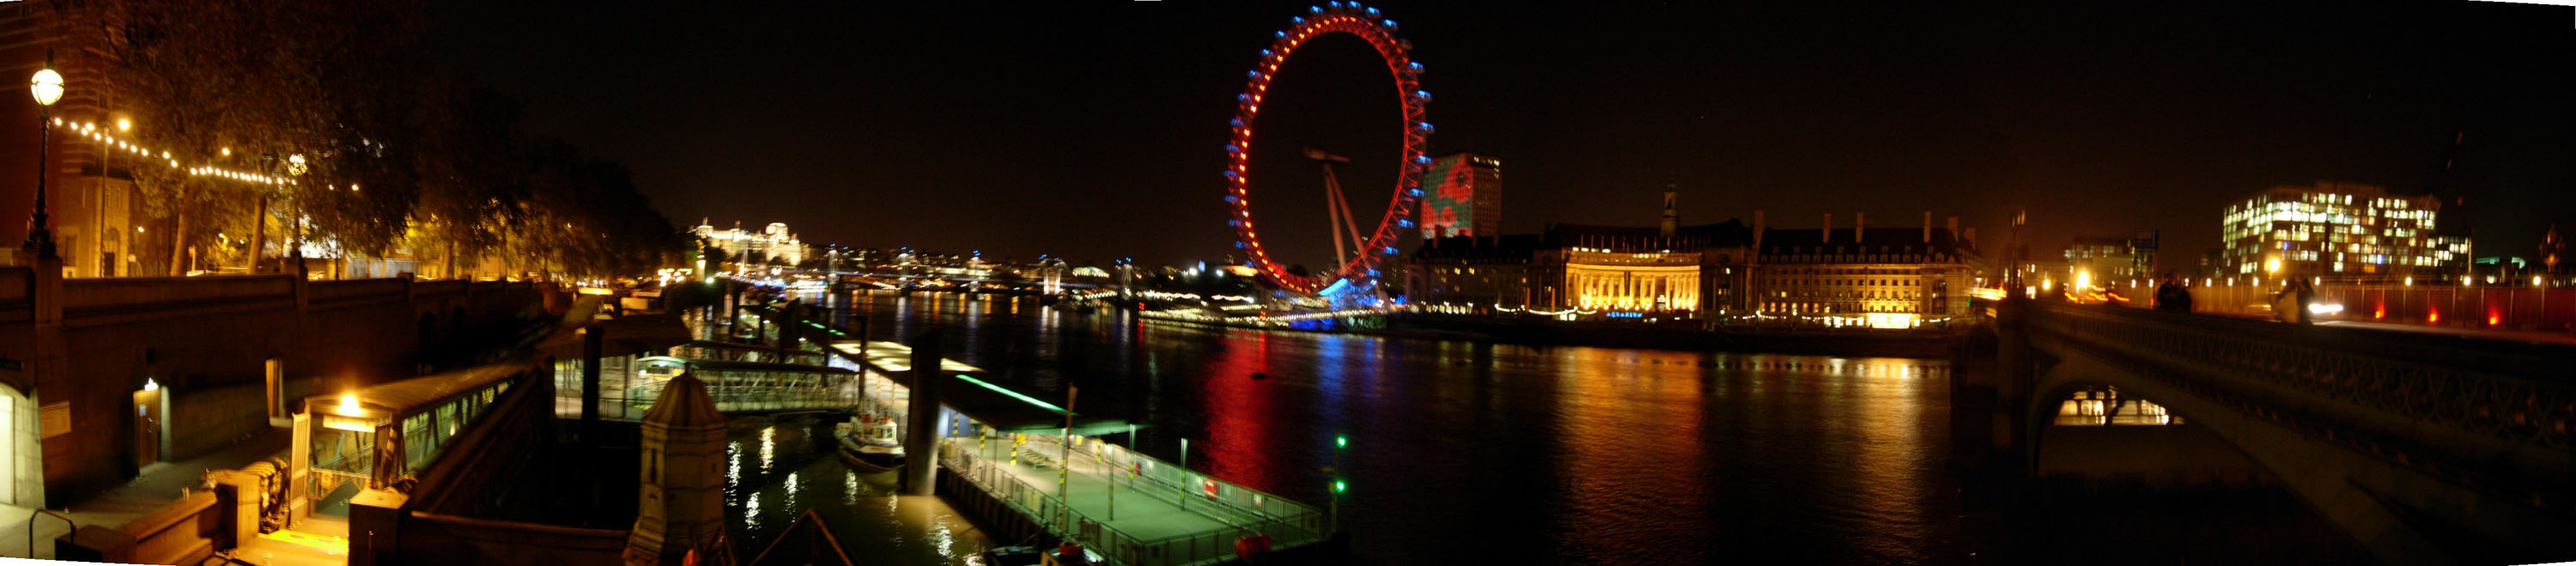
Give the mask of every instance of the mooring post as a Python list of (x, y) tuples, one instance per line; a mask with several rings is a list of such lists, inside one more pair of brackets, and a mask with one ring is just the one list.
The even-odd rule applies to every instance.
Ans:
[(604, 329), (598, 326), (583, 327), (575, 331), (582, 337), (581, 372), (582, 379), (580, 421), (577, 435), (586, 440), (592, 436), (597, 423), (601, 393), (602, 362), (604, 346)]
[(929, 495), (933, 493), (940, 437), (938, 427), (941, 404), (938, 386), (941, 382), (941, 328), (934, 326), (913, 337), (910, 344), (912, 351), (909, 375), (910, 396), (905, 427), (905, 455), (901, 490), (907, 495)]

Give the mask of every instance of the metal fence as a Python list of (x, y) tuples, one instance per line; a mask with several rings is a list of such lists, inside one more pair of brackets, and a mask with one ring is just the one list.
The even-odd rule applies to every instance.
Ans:
[[(1076, 541), (1117, 563), (1133, 566), (1192, 566), (1236, 559), (1233, 543), (1239, 537), (1256, 533), (1269, 536), (1275, 549), (1320, 542), (1329, 534), (1326, 516), (1315, 508), (1235, 484), (1202, 475), (1102, 442), (1077, 440), (1077, 459), (1088, 458), (1127, 472), (1122, 492), (1156, 498), (1230, 527), (1148, 540), (1142, 539), (1074, 508), (1065, 509), (1062, 499), (1002, 468), (1013, 464), (1006, 458), (979, 453), (971, 438), (950, 437), (941, 449), (942, 463), (1007, 506), (1030, 517), (1056, 536)], [(1044, 447), (1021, 447), (1012, 457), (1062, 466), (1048, 455), (1062, 455), (1061, 445), (1043, 441)]]

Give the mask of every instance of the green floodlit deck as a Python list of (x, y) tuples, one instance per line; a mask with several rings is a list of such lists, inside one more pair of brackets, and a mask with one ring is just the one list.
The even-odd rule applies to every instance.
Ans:
[[(1133, 422), (1074, 411), (1068, 454), (1065, 409), (1054, 402), (989, 381), (981, 368), (942, 358), (939, 368), (952, 379), (939, 380), (945, 434), (938, 457), (942, 467), (1058, 536), (1077, 541), (1116, 564), (1131, 566), (1196, 566), (1233, 560), (1235, 539), (1256, 533), (1270, 536), (1273, 550), (1315, 544), (1330, 537), (1329, 517), (1319, 508), (1190, 471), (1100, 440), (1099, 436), (1130, 433)], [(816, 337), (806, 347), (835, 353), (840, 360), (858, 367), (866, 400), (878, 413), (901, 418), (909, 398), (912, 349), (898, 342)]]
[(1255, 533), (1270, 535), (1275, 550), (1317, 543), (1329, 537), (1328, 517), (1316, 508), (1183, 469), (1089, 437), (1073, 436), (1069, 470), (1065, 463), (1067, 453), (1059, 435), (1005, 434), (973, 437), (953, 436), (943, 440), (941, 465), (1056, 535), (1081, 541), (1094, 552), (1129, 566), (1191, 566), (1224, 562), (1235, 558), (1234, 540)]

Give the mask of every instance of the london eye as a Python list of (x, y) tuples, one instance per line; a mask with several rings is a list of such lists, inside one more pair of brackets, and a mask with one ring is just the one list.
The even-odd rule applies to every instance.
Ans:
[[(1400, 235), (1414, 224), (1408, 217), (1422, 194), (1419, 178), (1431, 161), (1425, 154), (1425, 139), (1434, 129), (1422, 116), (1430, 95), (1417, 87), (1422, 65), (1410, 59), (1411, 44), (1395, 36), (1397, 23), (1382, 16), (1379, 9), (1339, 1), (1310, 7), (1304, 15), (1294, 17), (1290, 28), (1275, 32), (1273, 44), (1261, 51), (1259, 63), (1250, 71), (1231, 124), (1226, 177), (1229, 220), (1237, 235), (1236, 246), (1263, 277), (1290, 291), (1314, 293), (1341, 281), (1372, 281), (1379, 276), (1379, 264), (1396, 254)], [(1316, 38), (1337, 33), (1355, 36), (1368, 42), (1382, 58), (1394, 81), (1395, 99), (1402, 109), (1400, 164), (1385, 211), (1373, 230), (1362, 236), (1340, 202), (1337, 181), (1333, 186), (1337, 267), (1329, 272), (1293, 273), (1265, 250), (1253, 217), (1253, 195), (1248, 192), (1250, 154), (1258, 115), (1273, 76), (1297, 48)], [(1346, 231), (1352, 236), (1348, 243), (1338, 241)], [(1326, 154), (1309, 150), (1320, 160)]]

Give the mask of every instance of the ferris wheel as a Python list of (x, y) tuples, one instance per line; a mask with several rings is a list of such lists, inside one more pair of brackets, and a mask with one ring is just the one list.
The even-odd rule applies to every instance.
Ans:
[[(1398, 236), (1415, 224), (1407, 218), (1423, 193), (1419, 180), (1432, 161), (1424, 154), (1425, 140), (1434, 128), (1422, 118), (1430, 95), (1418, 88), (1417, 80), (1424, 66), (1410, 59), (1410, 43), (1396, 37), (1397, 23), (1381, 16), (1380, 10), (1351, 2), (1334, 2), (1310, 7), (1305, 15), (1294, 17), (1290, 28), (1275, 33), (1272, 45), (1260, 52), (1260, 62), (1249, 73), (1246, 87), (1239, 97), (1228, 146), (1227, 191), (1229, 222), (1237, 234), (1237, 245), (1262, 276), (1289, 290), (1312, 293), (1342, 280), (1367, 280), (1379, 276), (1378, 264), (1397, 253)], [(1394, 81), (1396, 99), (1403, 112), (1401, 165), (1387, 208), (1373, 231), (1362, 237), (1352, 225), (1350, 244), (1336, 244), (1337, 255), (1347, 255), (1333, 271), (1301, 275), (1292, 273), (1266, 253), (1253, 219), (1248, 164), (1257, 116), (1273, 75), (1298, 47), (1317, 37), (1334, 33), (1348, 34), (1366, 40), (1381, 55)], [(1332, 229), (1337, 241), (1346, 228), (1338, 224)], [(1347, 213), (1336, 213), (1337, 224), (1349, 222)], [(1340, 206), (1338, 193), (1332, 199)]]

